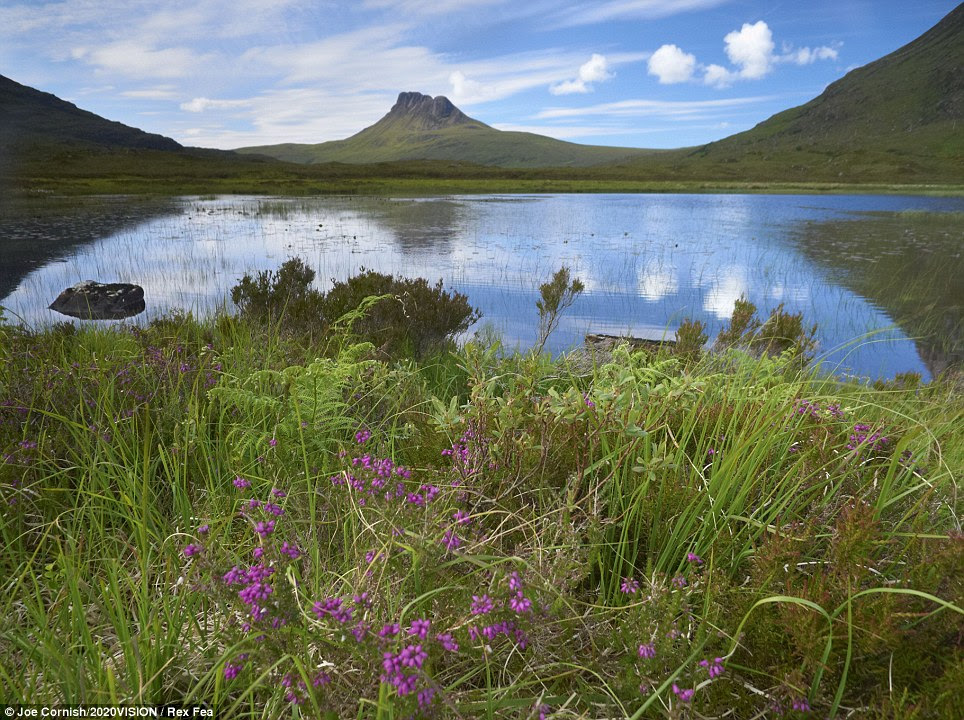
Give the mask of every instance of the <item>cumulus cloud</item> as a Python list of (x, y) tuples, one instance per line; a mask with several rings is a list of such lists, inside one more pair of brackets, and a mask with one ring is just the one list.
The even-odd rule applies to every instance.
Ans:
[(550, 86), (550, 92), (555, 95), (560, 95), (576, 93), (586, 93), (592, 91), (592, 84), (608, 80), (615, 76), (610, 72), (607, 59), (602, 54), (594, 53), (589, 60), (580, 66), (577, 77), (571, 80), (567, 80)]
[(734, 67), (728, 68), (718, 64), (701, 64), (694, 56), (671, 44), (662, 45), (649, 59), (648, 72), (658, 78), (661, 85), (692, 81), (701, 73), (703, 83), (711, 87), (722, 88), (729, 86), (738, 80), (758, 80), (771, 73), (777, 63), (789, 63), (805, 66), (819, 60), (836, 60), (839, 52), (834, 48), (826, 46), (795, 49), (785, 45), (782, 54), (776, 54), (772, 31), (764, 20), (752, 24), (746, 23), (739, 29), (728, 33), (724, 38), (724, 51)]
[(711, 64), (704, 69), (704, 83), (712, 87), (721, 88), (729, 87), (737, 75), (724, 67), (716, 64)]
[(686, 82), (692, 79), (697, 63), (694, 55), (686, 53), (674, 44), (668, 44), (660, 47), (650, 58), (648, 62), (648, 74), (658, 77), (660, 84), (672, 84)]
[(739, 76), (748, 79), (760, 79), (770, 72), (774, 60), (773, 53), (775, 46), (770, 28), (764, 21), (759, 21), (753, 24), (745, 23), (739, 31), (734, 31), (727, 34), (724, 39), (726, 53), (732, 63), (739, 67)]

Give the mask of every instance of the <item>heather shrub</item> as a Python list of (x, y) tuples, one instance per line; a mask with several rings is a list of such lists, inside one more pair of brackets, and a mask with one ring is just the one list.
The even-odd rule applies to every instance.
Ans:
[(793, 314), (786, 312), (782, 303), (774, 309), (764, 323), (756, 318), (756, 306), (742, 297), (735, 301), (734, 308), (730, 321), (719, 333), (715, 342), (715, 348), (720, 351), (735, 347), (745, 349), (757, 356), (765, 355), (772, 356), (785, 355), (793, 361), (792, 368), (803, 368), (813, 360), (816, 346), (816, 326), (805, 327), (801, 313)]
[(322, 292), (311, 286), (316, 274), (301, 258), (289, 258), (278, 270), (260, 271), (253, 277), (247, 273), (231, 291), (231, 299), (238, 307), (242, 315), (265, 324), (280, 326), (299, 333), (318, 332), (325, 324), (324, 299)]
[(324, 310), (333, 321), (356, 309), (368, 297), (380, 298), (350, 323), (350, 331), (359, 338), (372, 343), (390, 356), (406, 354), (422, 357), (468, 329), (482, 315), (470, 306), (465, 295), (455, 291), (445, 291), (441, 280), (432, 286), (423, 278), (408, 279), (363, 269), (361, 273), (343, 282), (336, 282), (324, 298)]

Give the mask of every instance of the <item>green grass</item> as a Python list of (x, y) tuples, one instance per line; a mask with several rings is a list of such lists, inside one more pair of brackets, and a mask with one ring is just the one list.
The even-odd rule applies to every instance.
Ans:
[[(144, 329), (77, 330), (65, 325), (34, 333), (0, 324), (0, 482), (4, 591), (0, 604), (0, 692), (4, 700), (37, 703), (206, 702), (225, 717), (419, 717), (416, 693), (432, 689), (435, 717), (539, 717), (565, 718), (763, 716), (806, 700), (817, 716), (960, 717), (963, 625), (959, 483), (964, 460), (964, 400), (951, 379), (920, 387), (854, 385), (796, 371), (786, 359), (753, 359), (735, 351), (696, 359), (622, 351), (588, 366), (537, 355), (501, 356), (496, 347), (474, 344), (418, 362), (379, 357), (373, 347), (337, 334), (310, 348), (280, 331), (227, 317), (199, 320), (169, 318)], [(257, 621), (223, 574), (261, 563), (272, 568), (266, 618)], [(402, 696), (382, 678), (384, 657), (418, 641), (426, 655), (420, 671), (402, 664), (417, 692)], [(383, 490), (367, 493), (379, 476), (364, 456), (393, 473)], [(406, 634), (416, 620), (432, 622), (424, 641)], [(485, 616), (470, 611), (484, 594), (495, 604)], [(247, 507), (251, 499), (276, 504), (283, 514)], [(397, 622), (402, 635), (379, 641), (377, 632)], [(255, 523), (276, 520), (273, 533), (257, 534)], [(298, 546), (298, 558), (282, 553), (282, 541)], [(339, 599), (353, 618), (334, 617)], [(639, 645), (652, 645), (653, 657), (639, 657)], [(622, 592), (626, 577), (640, 589)], [(717, 657), (723, 673), (710, 678)]]

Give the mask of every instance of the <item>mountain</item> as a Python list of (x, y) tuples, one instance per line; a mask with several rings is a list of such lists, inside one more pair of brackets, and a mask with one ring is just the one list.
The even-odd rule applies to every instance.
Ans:
[(402, 92), (389, 112), (375, 124), (344, 140), (313, 144), (286, 144), (241, 148), (236, 152), (265, 155), (290, 162), (309, 163), (341, 162), (358, 164), (410, 160), (443, 160), (511, 168), (552, 167), (589, 167), (625, 161), (631, 158), (651, 155), (659, 151), (574, 144), (531, 133), (498, 130), (466, 115), (443, 96), (432, 97), (415, 92)]
[(102, 117), (82, 109), (51, 94), (39, 91), (0, 75), (0, 148), (20, 148), (41, 144), (77, 145), (162, 150), (183, 150), (182, 146), (172, 139), (140, 130)]
[(921, 36), (887, 56), (851, 71), (808, 103), (777, 114), (748, 131), (726, 138), (690, 152), (683, 164), (698, 164), (712, 176), (731, 176), (762, 171), (762, 175), (823, 179), (879, 178), (895, 181), (929, 178), (961, 182), (964, 153), (964, 3)]

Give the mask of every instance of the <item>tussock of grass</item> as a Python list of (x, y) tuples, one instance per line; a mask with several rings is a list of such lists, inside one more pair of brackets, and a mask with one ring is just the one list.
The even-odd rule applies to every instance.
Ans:
[(753, 359), (735, 350), (701, 358), (620, 351), (587, 371), (538, 355), (505, 356), (479, 343), (418, 361), (386, 360), (370, 346), (331, 336), (326, 347), (305, 348), (270, 328), (227, 317), (203, 322), (181, 316), (138, 330), (76, 330), (67, 325), (35, 333), (0, 324), (0, 513), (4, 546), (0, 676), (5, 698), (35, 703), (112, 702), (208, 702), (228, 716), (273, 717), (301, 712), (312, 717), (648, 717), (812, 715), (960, 717), (962, 557), (958, 485), (964, 453), (961, 388), (952, 384), (858, 386), (800, 372), (791, 356)]

